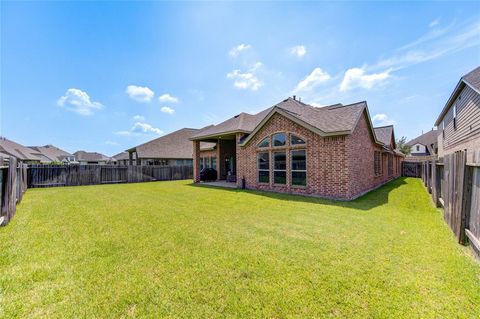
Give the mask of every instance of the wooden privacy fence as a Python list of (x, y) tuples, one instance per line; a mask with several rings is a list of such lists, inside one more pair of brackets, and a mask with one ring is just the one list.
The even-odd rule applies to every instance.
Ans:
[(421, 177), (422, 171), (422, 164), (421, 162), (411, 161), (403, 161), (402, 164), (402, 176), (409, 177)]
[(435, 204), (444, 209), (444, 218), (461, 244), (468, 244), (469, 241), (476, 253), (480, 256), (480, 150), (473, 157), (473, 162), (467, 163), (466, 151), (459, 151), (443, 157), (443, 162), (439, 162), (434, 160), (428, 161), (422, 163), (422, 172), (421, 177), (427, 189), (431, 194)]
[(4, 160), (1, 156), (0, 159), (0, 225), (6, 225), (13, 217), (16, 211), (16, 206), (22, 199), (23, 195), (27, 188), (27, 165), (20, 162), (15, 158), (11, 157), (6, 166)]
[(127, 183), (170, 180), (193, 179), (193, 166), (142, 166), (84, 165), (61, 165), (57, 166), (47, 165), (31, 165), (28, 170), (28, 187), (44, 187), (67, 186), (93, 185), (115, 183)]

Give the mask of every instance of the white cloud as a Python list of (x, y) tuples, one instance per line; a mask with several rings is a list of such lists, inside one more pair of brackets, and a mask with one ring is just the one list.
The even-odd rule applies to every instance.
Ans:
[(92, 101), (87, 93), (79, 89), (71, 88), (66, 91), (65, 95), (59, 98), (57, 102), (58, 105), (65, 108), (67, 110), (72, 111), (78, 114), (86, 116), (92, 115), (94, 110), (98, 110), (103, 108), (102, 104), (98, 102)]
[(129, 97), (138, 102), (145, 103), (150, 102), (154, 96), (154, 93), (150, 88), (146, 87), (137, 86), (133, 85), (129, 85), (126, 89), (126, 91), (125, 91), (129, 96)]
[(317, 67), (303, 80), (299, 82), (295, 90), (296, 91), (307, 91), (311, 90), (315, 87), (331, 79), (331, 76), (326, 72), (321, 69), (322, 68)]
[(304, 56), (306, 53), (307, 52), (305, 46), (301, 45), (299, 45), (291, 48), (290, 51), (291, 54), (296, 56), (300, 58)]
[(173, 114), (175, 111), (175, 110), (169, 107), (165, 106), (161, 108), (161, 112), (169, 114)]
[(351, 68), (346, 71), (343, 79), (340, 85), (340, 91), (344, 92), (356, 88), (361, 88), (370, 89), (378, 85), (383, 84), (391, 76), (390, 74), (391, 70), (387, 70), (383, 72), (367, 74), (363, 68)]
[(156, 128), (149, 124), (140, 122), (136, 122), (132, 128), (131, 129), (132, 132), (137, 133), (148, 133), (146, 134), (153, 133), (159, 135), (163, 134), (163, 131), (157, 128)]
[(232, 71), (227, 74), (227, 78), (234, 80), (234, 87), (241, 89), (249, 89), (253, 91), (258, 90), (262, 85), (263, 87), (263, 82), (259, 80), (256, 72), (264, 65), (260, 62), (256, 62), (256, 63), (252, 65), (248, 71), (244, 72), (237, 69)]
[(233, 57), (234, 57), (238, 56), (241, 52), (247, 50), (251, 48), (251, 45), (247, 44), (240, 44), (235, 47), (234, 47), (229, 51), (229, 55)]
[(429, 23), (429, 27), (431, 28), (437, 26), (439, 24), (440, 20), (439, 18), (438, 18), (434, 20)]
[(156, 128), (151, 125), (147, 123), (141, 122), (135, 122), (133, 126), (132, 126), (130, 130), (124, 130), (115, 132), (114, 134), (122, 136), (130, 136), (135, 135), (146, 134), (151, 135), (149, 134), (162, 135), (163, 131), (158, 128)]
[(136, 115), (132, 117), (133, 122), (134, 121), (143, 122), (145, 121), (145, 117), (140, 115)]
[(165, 94), (164, 94), (159, 97), (159, 101), (162, 102), (178, 103), (179, 101), (179, 99), (178, 98), (167, 93)]
[(472, 47), (480, 46), (480, 22), (476, 20), (472, 22), (467, 22), (457, 26), (453, 23), (443, 29), (434, 28), (416, 40), (398, 49), (398, 53), (388, 58), (383, 59), (373, 66), (375, 68), (391, 68), (396, 71), (413, 65), (425, 62)]
[(396, 123), (385, 114), (377, 114), (372, 117), (373, 126), (374, 125), (375, 127), (380, 126), (384, 126), (391, 125), (395, 124)]

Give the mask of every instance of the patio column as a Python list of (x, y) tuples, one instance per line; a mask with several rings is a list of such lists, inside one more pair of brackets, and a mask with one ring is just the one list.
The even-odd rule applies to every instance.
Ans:
[(193, 141), (193, 182), (196, 183), (200, 182), (200, 141)]
[(217, 181), (220, 180), (223, 173), (222, 163), (221, 156), (221, 150), (223, 146), (220, 139), (217, 139), (216, 147), (216, 151), (217, 175)]

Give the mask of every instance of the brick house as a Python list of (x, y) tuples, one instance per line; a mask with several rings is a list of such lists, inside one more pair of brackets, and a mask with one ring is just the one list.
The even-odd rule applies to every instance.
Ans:
[(200, 142), (216, 143), (215, 153), (218, 169), (219, 180), (235, 181), (239, 188), (244, 181), (246, 188), (308, 195), (345, 200), (351, 200), (399, 176), (404, 155), (396, 150), (393, 126), (373, 128), (366, 102), (344, 105), (338, 104), (319, 108), (308, 105), (293, 98), (289, 98), (255, 115), (242, 113), (219, 124), (201, 130), (190, 138), (193, 142), (194, 181), (199, 183), (200, 155)]

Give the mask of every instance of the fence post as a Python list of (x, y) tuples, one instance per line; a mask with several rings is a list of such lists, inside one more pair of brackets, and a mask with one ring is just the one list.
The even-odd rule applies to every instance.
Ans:
[(468, 241), (466, 235), (465, 230), (469, 224), (471, 203), (473, 180), (473, 167), (467, 166), (465, 160), (463, 164), (465, 166), (464, 173), (462, 202), (461, 209), (461, 218), (460, 237), (459, 239), (462, 244), (467, 244)]

